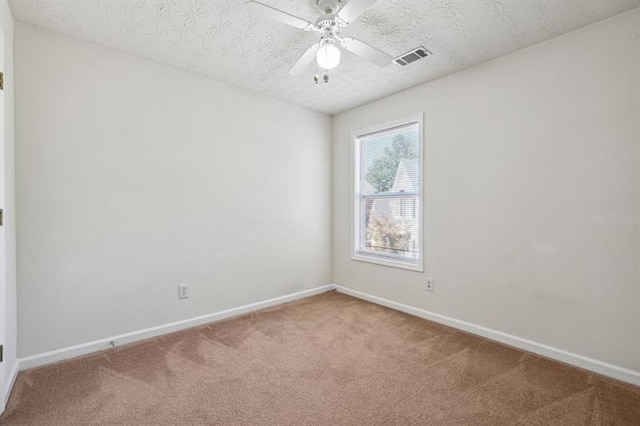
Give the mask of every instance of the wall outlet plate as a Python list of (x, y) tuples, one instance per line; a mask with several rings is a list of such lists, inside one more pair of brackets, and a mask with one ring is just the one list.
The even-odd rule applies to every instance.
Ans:
[(178, 298), (180, 299), (184, 299), (189, 298), (190, 295), (189, 284), (182, 284), (178, 285)]
[(425, 291), (434, 292), (435, 281), (434, 278), (426, 278), (425, 289)]

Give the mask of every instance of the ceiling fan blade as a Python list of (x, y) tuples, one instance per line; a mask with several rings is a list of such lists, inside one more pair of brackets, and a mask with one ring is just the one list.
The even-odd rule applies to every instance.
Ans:
[(359, 40), (351, 38), (346, 38), (342, 40), (342, 46), (347, 50), (382, 67), (391, 63), (393, 59), (392, 57), (381, 51)]
[(317, 51), (318, 51), (319, 43), (316, 43), (308, 49), (296, 63), (289, 71), (289, 75), (296, 75), (301, 73), (316, 57)]
[(314, 26), (311, 23), (282, 11), (261, 3), (254, 1), (248, 1), (246, 6), (258, 13), (270, 19), (275, 20), (299, 29), (308, 30)]
[(351, 23), (356, 19), (376, 2), (378, 0), (350, 0), (339, 12), (336, 16), (346, 23), (347, 25)]

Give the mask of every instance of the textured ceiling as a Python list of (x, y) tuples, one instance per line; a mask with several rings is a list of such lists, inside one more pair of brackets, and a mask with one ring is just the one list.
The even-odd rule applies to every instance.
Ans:
[[(313, 84), (314, 64), (299, 76), (290, 76), (287, 71), (316, 40), (315, 34), (298, 30), (280, 23), (266, 20), (246, 9), (243, 0), (9, 0), (15, 19), (103, 45), (144, 58), (240, 86), (316, 110), (333, 114), (502, 55), (639, 6), (640, 0), (381, 0), (343, 31), (343, 36), (355, 37), (395, 57), (421, 44), (433, 52), (433, 56), (404, 68), (391, 64), (383, 69), (349, 53), (344, 53), (340, 65), (330, 72), (330, 83), (317, 85)], [(314, 6), (315, 0), (261, 0), (261, 2), (313, 22), (318, 15)]]

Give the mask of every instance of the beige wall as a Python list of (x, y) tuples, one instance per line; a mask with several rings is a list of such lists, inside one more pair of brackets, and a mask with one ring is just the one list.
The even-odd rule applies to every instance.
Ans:
[[(16, 109), (19, 263), (19, 355), (25, 356), (235, 307), (330, 283), (330, 117), (270, 98), (21, 24), (16, 26)], [(189, 282), (192, 296), (186, 300), (177, 300), (177, 285)]]
[[(334, 116), (333, 185), (333, 282), (370, 294), (490, 328), (640, 372), (640, 346), (638, 342), (640, 276), (640, 8), (602, 22), (441, 79)], [(425, 274), (350, 260), (351, 178), (350, 135), (352, 131), (424, 111), (425, 234)], [(423, 291), (427, 276), (435, 277), (435, 293)]]

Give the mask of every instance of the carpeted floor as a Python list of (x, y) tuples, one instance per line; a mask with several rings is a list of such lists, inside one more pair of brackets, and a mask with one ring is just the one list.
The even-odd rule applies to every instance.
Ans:
[(114, 349), (97, 354), (20, 373), (5, 414), (0, 419), (0, 425), (201, 425), (205, 424), (312, 425), (640, 425), (640, 389), (379, 306), (334, 291), (267, 310)]

